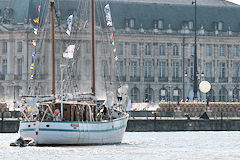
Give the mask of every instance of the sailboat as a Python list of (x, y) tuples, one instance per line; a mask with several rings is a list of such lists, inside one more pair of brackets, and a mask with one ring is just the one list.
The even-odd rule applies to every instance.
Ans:
[(103, 105), (97, 106), (95, 94), (95, 79), (94, 34), (94, 0), (91, 0), (91, 26), (92, 34), (91, 38), (92, 56), (92, 93), (88, 94), (69, 94), (64, 96), (61, 94), (60, 98), (56, 98), (55, 93), (55, 85), (54, 42), (54, 0), (50, 0), (51, 20), (52, 48), (52, 94), (49, 96), (22, 96), (24, 104), (21, 111), (23, 116), (19, 130), (20, 136), (24, 139), (32, 139), (36, 145), (82, 145), (95, 144), (99, 145), (106, 144), (114, 144), (121, 143), (124, 133), (126, 129), (129, 115), (125, 111), (127, 103), (127, 85), (122, 85), (120, 91), (122, 94), (122, 100), (115, 103), (114, 102), (113, 94), (109, 94), (107, 99)]

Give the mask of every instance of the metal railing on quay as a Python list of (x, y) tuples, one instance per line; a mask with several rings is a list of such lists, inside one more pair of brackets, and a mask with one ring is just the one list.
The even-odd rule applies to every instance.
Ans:
[[(132, 111), (128, 112), (130, 116), (130, 119), (138, 119), (145, 120), (156, 119), (154, 120), (160, 119), (164, 120), (165, 119), (180, 119), (178, 120), (185, 119), (207, 119), (205, 118), (200, 118), (204, 113), (206, 111), (200, 111), (196, 112), (194, 111), (190, 112), (174, 111), (150, 111), (145, 110), (141, 111)], [(211, 119), (216, 119), (214, 120), (221, 119), (240, 119), (240, 113), (239, 111), (235, 112), (219, 112), (207, 111), (206, 113), (210, 120)]]

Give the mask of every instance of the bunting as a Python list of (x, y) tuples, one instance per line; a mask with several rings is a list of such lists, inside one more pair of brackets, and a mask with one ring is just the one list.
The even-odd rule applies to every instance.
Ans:
[(67, 20), (68, 25), (66, 33), (70, 36), (70, 35), (72, 24), (73, 15), (70, 15)]
[(32, 54), (32, 58), (34, 58), (36, 54), (34, 51)]
[(69, 59), (73, 58), (74, 51), (75, 47), (75, 45), (69, 45), (63, 54), (63, 57)]
[(36, 46), (36, 40), (33, 40), (32, 43), (33, 46)]
[(34, 28), (33, 34), (34, 33), (36, 36), (38, 32), (38, 29)]
[(39, 17), (35, 19), (33, 19), (34, 23), (39, 23)]
[(35, 69), (34, 68), (34, 63), (32, 63), (30, 67), (31, 70)]
[(39, 14), (40, 12), (40, 10), (41, 6), (39, 4), (38, 9)]
[(106, 17), (107, 26), (112, 26), (112, 20), (111, 15), (110, 8), (109, 4), (107, 4), (104, 9), (106, 16)]

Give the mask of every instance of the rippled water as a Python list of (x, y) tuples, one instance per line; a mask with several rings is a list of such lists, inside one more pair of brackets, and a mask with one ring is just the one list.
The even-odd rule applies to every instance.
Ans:
[(16, 134), (0, 134), (0, 160), (10, 159), (33, 160), (37, 159), (42, 160), (54, 159), (61, 160), (93, 159), (110, 160), (115, 159), (132, 160), (151, 160), (155, 159), (172, 160), (180, 160), (199, 159), (204, 160), (208, 159), (211, 160), (215, 159), (219, 160), (223, 159), (230, 160), (234, 159), (239, 160), (240, 158), (240, 132), (126, 132), (124, 136), (123, 143), (118, 145), (88, 146), (67, 146), (45, 147), (10, 147), (9, 144), (17, 139), (20, 135)]

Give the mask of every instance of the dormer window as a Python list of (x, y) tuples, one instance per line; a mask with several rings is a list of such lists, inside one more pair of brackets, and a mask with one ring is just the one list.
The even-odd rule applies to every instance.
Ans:
[(129, 26), (130, 28), (134, 28), (135, 24), (135, 20), (133, 19), (129, 19)]
[(223, 22), (218, 22), (218, 29), (219, 31), (223, 30)]
[(163, 20), (158, 20), (158, 29), (163, 29)]
[(191, 31), (193, 28), (193, 21), (189, 21), (188, 23), (188, 27)]

